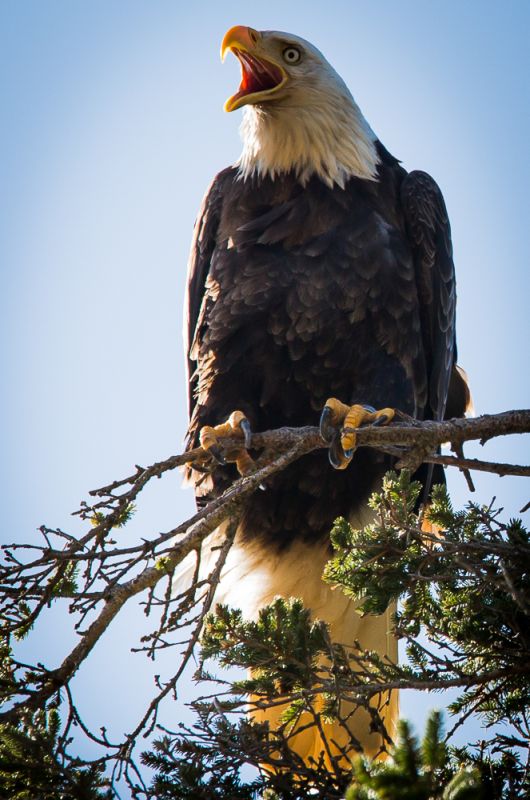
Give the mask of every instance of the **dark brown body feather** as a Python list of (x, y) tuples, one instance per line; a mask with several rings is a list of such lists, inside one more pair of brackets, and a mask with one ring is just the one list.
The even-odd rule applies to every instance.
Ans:
[[(328, 187), (315, 177), (303, 188), (293, 175), (240, 180), (234, 167), (219, 174), (208, 192), (197, 224), (190, 265), (188, 299), (190, 394), (189, 448), (197, 445), (201, 426), (222, 423), (236, 407), (246, 413), (254, 430), (315, 424), (327, 397), (335, 396), (345, 402), (395, 407), (418, 418), (442, 418), (452, 379), (455, 397), (461, 387), (455, 364), (455, 285), (448, 218), (440, 191), (429, 175), (419, 172), (406, 173), (380, 144), (379, 182), (351, 178), (344, 189)], [(307, 456), (270, 481), (265, 492), (255, 493), (244, 518), (244, 531), (285, 547), (297, 537), (314, 541), (328, 534), (335, 517), (355, 512), (392, 462), (371, 450), (359, 449), (347, 470), (334, 471), (323, 451)], [(219, 467), (206, 479), (192, 472), (199, 500), (219, 492), (236, 476), (233, 466)]]

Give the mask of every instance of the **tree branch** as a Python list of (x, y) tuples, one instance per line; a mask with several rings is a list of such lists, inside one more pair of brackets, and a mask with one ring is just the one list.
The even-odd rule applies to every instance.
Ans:
[[(485, 415), (474, 418), (459, 418), (440, 422), (430, 421), (418, 421), (397, 411), (396, 421), (386, 426), (378, 427), (368, 426), (356, 429), (358, 447), (371, 447), (400, 457), (402, 462), (416, 462), (439, 463), (460, 468), (494, 472), (501, 475), (530, 475), (530, 467), (442, 456), (436, 454), (437, 447), (449, 441), (454, 451), (465, 441), (478, 440), (484, 445), (489, 439), (504, 435), (530, 433), (530, 410), (514, 410), (493, 415)], [(251, 449), (263, 450), (269, 459), (274, 455), (296, 445), (301, 447), (297, 457), (314, 450), (327, 447), (317, 427), (308, 426), (299, 428), (284, 427), (274, 430), (252, 434)], [(146, 469), (138, 467), (135, 474), (90, 492), (93, 497), (113, 497), (114, 489), (131, 484), (133, 489), (120, 497), (132, 502), (150, 478), (188, 463), (211, 461), (205, 454), (202, 448), (196, 448), (184, 454), (173, 456)], [(220, 447), (228, 450), (241, 445), (240, 440), (226, 439), (219, 442)], [(100, 507), (97, 503), (89, 508), (93, 509)], [(86, 514), (86, 509), (76, 513)]]
[(140, 574), (123, 583), (114, 583), (101, 593), (100, 599), (105, 603), (98, 616), (84, 633), (81, 640), (57, 669), (47, 673), (41, 689), (34, 692), (28, 697), (0, 714), (0, 721), (16, 719), (22, 709), (37, 709), (71, 679), (109, 625), (129, 599), (156, 585), (164, 575), (171, 574), (179, 563), (190, 553), (198, 548), (204, 539), (229, 516), (236, 513), (245, 497), (256, 489), (261, 482), (299, 457), (306, 449), (307, 443), (300, 439), (284, 453), (251, 475), (238, 480), (220, 496), (186, 522), (159, 537), (158, 543), (185, 533), (185, 538), (173, 545), (164, 559), (153, 566), (145, 568)]

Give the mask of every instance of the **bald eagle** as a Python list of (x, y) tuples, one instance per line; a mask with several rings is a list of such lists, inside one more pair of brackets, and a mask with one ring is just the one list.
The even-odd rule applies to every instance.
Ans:
[[(321, 431), (330, 442), (329, 459), (321, 451), (306, 456), (272, 479), (247, 502), (221, 582), (221, 597), (250, 615), (278, 595), (300, 597), (315, 616), (328, 622), (334, 641), (360, 644), (396, 660), (398, 647), (390, 631), (390, 614), (360, 618), (353, 602), (321, 582), (321, 573), (329, 554), (329, 534), (335, 518), (345, 516), (358, 528), (371, 520), (366, 501), (392, 465), (392, 459), (369, 449), (358, 449), (343, 431), (346, 422), (390, 418), (395, 408), (422, 420), (464, 414), (468, 390), (456, 366), (455, 321), (455, 282), (449, 222), (441, 192), (432, 178), (422, 171), (406, 172), (376, 137), (342, 79), (315, 46), (292, 34), (235, 26), (222, 39), (222, 58), (230, 50), (241, 63), (242, 79), (238, 91), (224, 104), (227, 112), (245, 107), (242, 128), (243, 150), (238, 162), (217, 175), (207, 192), (196, 223), (188, 274), (186, 348), (189, 370), (189, 448), (201, 445), (217, 456), (217, 438), (239, 427), (244, 432), (313, 425), (324, 408)], [(208, 475), (190, 470), (199, 505), (219, 494), (249, 465), (243, 447), (235, 464), (217, 463)], [(368, 716), (353, 716), (350, 731), (368, 754), (379, 752), (380, 735), (369, 732)], [(306, 731), (293, 738), (293, 745), (304, 758), (318, 757), (324, 745), (317, 731)], [(386, 720), (390, 730), (398, 710), (395, 697), (388, 704)], [(329, 735), (344, 745), (344, 732), (331, 729)]]

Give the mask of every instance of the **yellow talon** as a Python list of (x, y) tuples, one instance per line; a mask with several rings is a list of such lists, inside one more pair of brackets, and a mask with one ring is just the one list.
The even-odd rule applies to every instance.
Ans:
[(375, 425), (386, 424), (392, 420), (395, 414), (394, 409), (386, 408), (377, 411), (373, 408), (357, 404), (349, 406), (334, 398), (329, 398), (325, 404), (320, 421), (320, 429), (322, 437), (330, 444), (329, 457), (332, 466), (337, 469), (345, 469), (351, 461), (356, 445), (357, 438), (356, 429), (368, 423)]
[[(395, 413), (393, 409), (387, 408), (375, 411), (370, 411), (361, 405), (354, 405), (349, 408), (343, 422), (343, 430), (341, 434), (341, 443), (344, 451), (346, 452), (354, 449), (356, 445), (357, 435), (354, 430), (348, 430), (358, 428), (368, 423), (377, 424), (386, 424), (391, 421)], [(377, 421), (382, 419), (382, 423)]]
[[(230, 416), (227, 421), (216, 426), (205, 426), (200, 430), (199, 439), (201, 447), (217, 461), (222, 464), (229, 463), (235, 463), (240, 475), (246, 475), (254, 470), (254, 462), (248, 453), (246, 448), (250, 447), (251, 435), (250, 425), (243, 411), (235, 410)], [(235, 437), (244, 439), (244, 447), (235, 447), (223, 451), (220, 445), (221, 439), (229, 439)]]

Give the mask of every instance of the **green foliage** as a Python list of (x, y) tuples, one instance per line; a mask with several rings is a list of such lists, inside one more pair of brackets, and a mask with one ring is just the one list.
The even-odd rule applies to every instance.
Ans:
[(8, 723), (0, 725), (0, 797), (12, 800), (104, 800), (112, 797), (110, 790), (100, 791), (109, 785), (102, 775), (102, 768), (97, 764), (84, 765), (79, 759), (71, 758), (65, 752), (66, 743), (61, 739), (61, 721), (57, 710), (53, 705), (32, 714), (28, 714), (17, 724)]
[(58, 581), (53, 578), (53, 586), (52, 593), (53, 597), (72, 597), (78, 590), (77, 580), (79, 569), (78, 563), (70, 560), (62, 569), (62, 573)]
[(440, 711), (433, 711), (427, 721), (424, 738), (420, 747), (411, 732), (407, 722), (400, 720), (397, 738), (388, 761), (371, 762), (364, 758), (358, 758), (353, 764), (353, 782), (346, 794), (346, 800), (521, 800), (530, 798), (530, 785), (525, 767), (516, 753), (504, 753), (501, 758), (493, 759), (483, 750), (473, 751), (469, 748), (452, 748), (444, 744), (442, 718)]
[[(400, 611), (396, 616), (396, 633), (407, 641), (407, 651), (414, 675), (421, 680), (459, 678), (471, 685), (450, 707), (454, 713), (473, 706), (486, 715), (489, 723), (505, 719), (518, 724), (523, 711), (530, 706), (529, 658), (530, 648), (530, 537), (519, 520), (512, 520), (505, 526), (498, 521), (498, 511), (471, 503), (465, 511), (454, 512), (444, 486), (435, 487), (428, 515), (429, 521), (444, 530), (439, 534), (424, 533), (414, 509), (420, 488), (404, 473), (386, 475), (382, 493), (372, 497), (371, 505), (375, 512), (375, 522), (360, 531), (354, 530), (343, 520), (338, 520), (332, 532), (335, 556), (326, 568), (325, 579), (340, 586), (348, 595), (359, 598), (363, 613), (382, 613), (392, 601), (400, 600)], [(416, 641), (421, 630), (443, 654), (450, 647), (451, 657), (435, 656)], [(481, 684), (480, 675), (492, 677)]]
[[(115, 511), (111, 513), (115, 516), (112, 523), (111, 528), (122, 528), (127, 524), (134, 515), (136, 511), (136, 507), (134, 503), (129, 503), (118, 512)], [(91, 523), (94, 527), (106, 522), (109, 516), (100, 511), (94, 511), (90, 519)]]
[(216, 658), (222, 666), (234, 666), (252, 669), (252, 678), (237, 683), (238, 689), (243, 691), (276, 694), (310, 686), (313, 680), (318, 656), (328, 652), (327, 626), (318, 621), (311, 621), (310, 613), (299, 600), (277, 598), (273, 603), (261, 610), (257, 622), (244, 620), (240, 612), (218, 604), (216, 612), (208, 617), (202, 641), (203, 658)]
[(0, 699), (3, 701), (10, 699), (17, 688), (16, 676), (14, 674), (12, 652), (8, 637), (0, 637)]
[[(156, 742), (152, 752), (143, 753), (142, 761), (157, 771), (150, 790), (156, 800), (301, 800), (311, 796), (328, 800), (341, 800), (348, 783), (348, 773), (344, 773), (337, 784), (337, 775), (332, 775), (323, 764), (314, 764), (312, 769), (304, 769), (303, 763), (294, 756), (281, 735), (272, 734), (266, 725), (253, 722), (242, 716), (232, 722), (218, 704), (207, 706), (203, 702), (198, 709), (199, 721), (191, 731), (182, 727), (182, 734), (164, 737)], [(277, 771), (269, 772), (271, 765), (276, 765)], [(248, 765), (255, 768), (249, 776)]]
[[(498, 737), (494, 744), (493, 750), (497, 753), (497, 757), (492, 757), (491, 753), (481, 745), (474, 749), (466, 748), (451, 748), (450, 753), (453, 763), (465, 765), (469, 771), (480, 776), (484, 800), (530, 800), (530, 776), (528, 768), (528, 763), (524, 763), (521, 756), (522, 750), (510, 750), (503, 742), (502, 737)], [(453, 795), (449, 795), (443, 800), (453, 800)]]
[(427, 721), (424, 737), (420, 747), (411, 732), (408, 723), (403, 720), (399, 722), (397, 738), (388, 761), (376, 762), (360, 757), (353, 764), (353, 782), (346, 794), (346, 800), (522, 800), (530, 797), (530, 785), (526, 769), (517, 753), (506, 752), (498, 759), (491, 758), (483, 749), (457, 748), (447, 746), (443, 737), (442, 717), (440, 711), (433, 711)]
[(442, 721), (440, 712), (433, 712), (428, 719), (424, 738), (420, 748), (407, 722), (403, 720), (399, 722), (397, 739), (389, 760), (385, 762), (370, 762), (362, 757), (356, 760), (353, 771), (353, 783), (346, 794), (346, 800), (485, 800), (480, 773), (477, 769), (457, 765), (451, 759), (442, 737)]
[(221, 717), (215, 724), (215, 734), (220, 745), (218, 749), (214, 749), (188, 737), (163, 737), (155, 742), (153, 751), (142, 756), (143, 762), (157, 772), (151, 788), (157, 800), (239, 800), (252, 800), (258, 796), (257, 792), (264, 789), (264, 781), (258, 778), (247, 783), (241, 777), (240, 773), (245, 759), (236, 755), (230, 747), (230, 742), (236, 743), (250, 733), (244, 729), (250, 726), (243, 720), (239, 726), (234, 726)]
[(404, 471), (398, 475), (389, 472), (384, 480), (382, 493), (373, 495), (368, 503), (375, 513), (375, 522), (362, 529), (354, 530), (343, 517), (337, 520), (331, 532), (331, 541), (337, 556), (327, 565), (324, 576), (328, 582), (339, 585), (346, 594), (361, 600), (360, 607), (363, 613), (382, 614), (392, 601), (397, 599), (403, 594), (403, 588), (417, 569), (422, 559), (422, 544), (414, 534), (417, 530), (417, 516), (414, 509), (422, 487), (418, 482), (411, 483), (408, 474)]
[(19, 600), (17, 604), (18, 624), (16, 629), (13, 635), (16, 640), (20, 641), (24, 639), (32, 629), (33, 625), (31, 614), (31, 609), (28, 603), (23, 600)]

